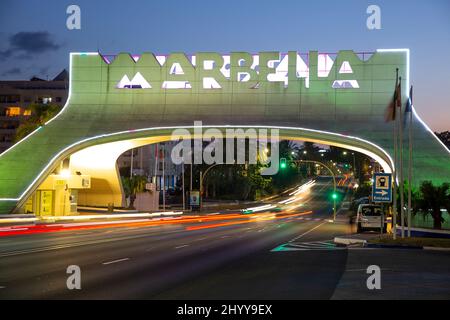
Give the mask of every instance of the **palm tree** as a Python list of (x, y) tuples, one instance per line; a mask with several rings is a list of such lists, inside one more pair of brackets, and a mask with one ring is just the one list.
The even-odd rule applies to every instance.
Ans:
[(30, 106), (31, 114), (17, 129), (14, 141), (17, 142), (25, 137), (39, 127), (43, 125), (57, 114), (62, 108), (58, 105), (50, 104), (34, 104)]
[(135, 209), (134, 208), (134, 202), (136, 198), (136, 194), (145, 191), (145, 187), (147, 182), (147, 177), (143, 176), (136, 175), (131, 177), (122, 177), (122, 183), (124, 190), (125, 196), (130, 198), (129, 208)]
[(433, 224), (435, 229), (441, 229), (444, 220), (442, 217), (442, 213), (441, 209), (445, 209), (450, 212), (450, 184), (445, 183), (440, 186), (434, 186), (431, 181), (424, 181), (420, 187), (420, 191), (421, 197), (418, 199), (417, 208), (421, 210), (425, 214), (431, 214), (434, 224)]

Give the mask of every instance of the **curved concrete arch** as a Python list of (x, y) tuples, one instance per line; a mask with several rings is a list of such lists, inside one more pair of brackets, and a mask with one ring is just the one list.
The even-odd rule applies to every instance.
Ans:
[[(123, 206), (125, 201), (116, 163), (119, 156), (126, 151), (146, 145), (163, 142), (172, 140), (170, 135), (153, 136), (153, 130), (149, 129), (136, 133), (130, 133), (128, 138), (121, 136), (117, 141), (94, 145), (73, 153), (70, 157), (70, 170), (73, 175), (77, 172), (91, 176), (91, 189), (86, 189), (79, 193), (79, 204), (89, 206), (105, 206), (112, 203), (118, 206)], [(377, 160), (386, 172), (391, 172), (393, 168), (392, 160), (386, 151), (372, 143), (356, 137), (345, 136), (337, 134), (301, 128), (262, 127), (257, 129), (275, 129), (280, 131), (280, 140), (308, 141), (323, 144), (336, 146), (363, 153)], [(207, 132), (200, 136), (193, 133), (194, 127), (184, 129), (190, 129), (191, 134), (181, 137), (185, 139), (195, 139), (210, 138)], [(224, 130), (229, 129), (254, 129), (254, 126), (225, 127), (215, 126), (208, 126), (203, 129), (216, 128)], [(269, 134), (258, 138), (269, 138)], [(168, 128), (164, 130), (173, 130), (177, 128)], [(136, 136), (147, 135), (146, 137), (131, 137)], [(237, 135), (240, 139), (245, 136)]]
[[(396, 68), (404, 81), (402, 101), (408, 100), (409, 68), (409, 50), (405, 49), (373, 51), (369, 60), (352, 51), (344, 50), (337, 54), (327, 76), (319, 75), (319, 51), (308, 52), (308, 82), (296, 72), (297, 63), (302, 59), (295, 50), (283, 55), (288, 58), (288, 84), (268, 81), (268, 66), (262, 65), (259, 73), (252, 72), (255, 79), (243, 83), (233, 76), (223, 77), (201, 67), (201, 60), (216, 60), (218, 69), (223, 56), (212, 53), (198, 53), (196, 57), (199, 64), (191, 63), (191, 58), (178, 52), (161, 59), (151, 53), (143, 53), (138, 60), (126, 53), (119, 54), (112, 60), (97, 53), (71, 53), (70, 60), (69, 99), (60, 113), (44, 125), (0, 155), (0, 213), (10, 213), (22, 205), (35, 188), (42, 183), (46, 176), (57, 168), (61, 161), (79, 151), (98, 144), (152, 137), (169, 140), (173, 128), (190, 128), (195, 121), (203, 121), (203, 127), (280, 128), (280, 138), (305, 140), (344, 147), (365, 153), (370, 152), (388, 171), (392, 164), (391, 156), (393, 152), (392, 123), (385, 123), (384, 114), (394, 89)], [(413, 169), (414, 173), (413, 184), (417, 186), (421, 181), (430, 180), (438, 184), (450, 180), (450, 152), (438, 140), (414, 110), (414, 115), (411, 127), (414, 139)], [(119, 87), (122, 78), (133, 79), (138, 72), (152, 87)], [(237, 61), (242, 58), (252, 60), (254, 55), (243, 52), (233, 52), (230, 66), (234, 73), (242, 71)], [(202, 87), (202, 78), (218, 75), (221, 89)], [(169, 63), (179, 62), (186, 71), (184, 75), (171, 75)], [(351, 64), (352, 74), (340, 74), (339, 67), (345, 62)], [(183, 83), (190, 82), (190, 87), (169, 88), (163, 84), (169, 82)], [(265, 60), (280, 57), (279, 53), (259, 53)], [(398, 112), (406, 112), (404, 106)]]

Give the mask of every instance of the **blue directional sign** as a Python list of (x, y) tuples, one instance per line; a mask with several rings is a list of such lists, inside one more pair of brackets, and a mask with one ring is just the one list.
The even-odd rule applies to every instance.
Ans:
[(373, 177), (373, 181), (372, 198), (373, 202), (386, 203), (390, 203), (392, 200), (392, 175), (387, 173), (375, 173)]

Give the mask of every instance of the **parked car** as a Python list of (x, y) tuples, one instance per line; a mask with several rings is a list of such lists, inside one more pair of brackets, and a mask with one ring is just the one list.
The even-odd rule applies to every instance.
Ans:
[(382, 206), (374, 204), (360, 204), (357, 211), (356, 224), (357, 222), (357, 231), (358, 233), (362, 232), (366, 230), (377, 230), (379, 231), (381, 227), (384, 234), (387, 229), (387, 222), (384, 211)]
[(350, 208), (354, 213), (356, 215), (358, 208), (360, 204), (368, 204), (369, 202), (369, 197), (362, 197), (357, 199), (356, 199), (351, 202)]

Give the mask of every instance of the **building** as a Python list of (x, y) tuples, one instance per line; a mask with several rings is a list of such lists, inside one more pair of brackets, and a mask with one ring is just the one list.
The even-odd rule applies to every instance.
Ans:
[(69, 80), (67, 71), (64, 70), (51, 80), (44, 80), (36, 77), (23, 81), (0, 81), (0, 153), (12, 146), (17, 128), (31, 113), (30, 106), (37, 103), (51, 103), (63, 106), (68, 98), (68, 88)]
[[(134, 175), (147, 176), (149, 181), (151, 181), (156, 184), (157, 190), (162, 190), (164, 186), (166, 190), (171, 189), (175, 189), (178, 181), (181, 177), (182, 171), (181, 167), (174, 164), (171, 159), (171, 152), (176, 143), (171, 141), (154, 145), (148, 145), (130, 150), (124, 153), (118, 158), (117, 163), (122, 176), (126, 170), (131, 174), (131, 170)], [(156, 155), (159, 148), (159, 159)], [(163, 184), (163, 175), (165, 179)]]

